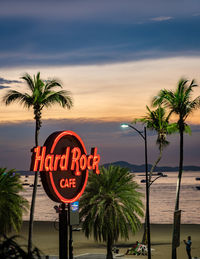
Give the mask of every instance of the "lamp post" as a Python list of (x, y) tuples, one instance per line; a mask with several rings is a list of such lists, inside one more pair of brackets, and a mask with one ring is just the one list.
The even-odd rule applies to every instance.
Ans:
[[(144, 231), (142, 241), (145, 245), (147, 242), (147, 223), (146, 218), (147, 220), (147, 216), (145, 213), (145, 218)], [(149, 192), (150, 195), (150, 188), (153, 183), (158, 179), (162, 177), (168, 176), (166, 175), (165, 175), (162, 173), (154, 179), (153, 180), (149, 180), (152, 179), (150, 177), (150, 172), (149, 174), (149, 179), (148, 178), (149, 182), (148, 184)], [(145, 182), (146, 184), (146, 180), (143, 181), (143, 180), (140, 182)]]
[(151, 259), (151, 249), (150, 232), (150, 225), (149, 208), (149, 181), (148, 170), (147, 153), (147, 140), (146, 131), (146, 127), (144, 127), (144, 132), (140, 131), (131, 124), (126, 124), (128, 123), (120, 125), (123, 128), (127, 128), (129, 127), (136, 131), (142, 138), (144, 140), (145, 146), (145, 162), (146, 180), (146, 217), (147, 231), (148, 249), (148, 259)]
[(149, 181), (149, 189), (151, 185), (158, 179), (162, 177), (168, 176), (166, 174), (165, 176), (162, 172), (161, 174), (151, 181)]

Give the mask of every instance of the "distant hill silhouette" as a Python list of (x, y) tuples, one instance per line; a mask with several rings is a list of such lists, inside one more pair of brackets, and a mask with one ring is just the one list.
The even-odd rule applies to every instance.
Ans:
[[(115, 161), (117, 162), (103, 164), (104, 167), (108, 167), (110, 165), (117, 165), (119, 166), (128, 168), (130, 171), (135, 172), (144, 172), (145, 170), (145, 164), (140, 165), (132, 164), (129, 163), (124, 161)], [(154, 171), (155, 172), (173, 172), (178, 171), (178, 167), (162, 166), (160, 167), (156, 167)], [(183, 169), (185, 171), (200, 171), (200, 166), (196, 166), (188, 165), (186, 166), (184, 166)], [(150, 170), (152, 166), (151, 164), (148, 164), (148, 170)]]
[(22, 176), (28, 176), (26, 175), (30, 176), (28, 175), (33, 175), (36, 173), (32, 171), (31, 171), (17, 170), (16, 173), (20, 174)]
[[(129, 163), (125, 161), (115, 161), (117, 162), (107, 163), (102, 165), (107, 168), (110, 165), (116, 165), (127, 168), (132, 172), (145, 172), (145, 164), (140, 165), (132, 164)], [(160, 167), (156, 167), (154, 171), (155, 172), (173, 172), (178, 171), (178, 167), (162, 166)], [(196, 166), (188, 165), (189, 166), (185, 166), (182, 168), (186, 171), (200, 171), (200, 166)], [(34, 172), (21, 170), (17, 170), (19, 171), (15, 171), (18, 173), (25, 176), (26, 175), (34, 175)], [(152, 166), (151, 164), (148, 164), (148, 168), (149, 172)]]

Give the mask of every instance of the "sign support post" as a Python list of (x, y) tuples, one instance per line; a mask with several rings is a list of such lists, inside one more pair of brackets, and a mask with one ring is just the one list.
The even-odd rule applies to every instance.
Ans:
[(71, 207), (69, 202), (68, 207), (68, 219), (69, 233), (69, 259), (73, 259), (73, 243), (72, 230), (72, 226), (70, 220), (70, 213)]
[(62, 203), (61, 206), (61, 210), (59, 214), (59, 258), (62, 259), (68, 259), (68, 217), (66, 208), (65, 203)]

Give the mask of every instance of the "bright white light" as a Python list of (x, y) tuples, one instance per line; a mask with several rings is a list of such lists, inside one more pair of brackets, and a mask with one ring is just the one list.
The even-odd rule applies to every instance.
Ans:
[(128, 124), (121, 124), (121, 127), (124, 128), (128, 128), (129, 127)]

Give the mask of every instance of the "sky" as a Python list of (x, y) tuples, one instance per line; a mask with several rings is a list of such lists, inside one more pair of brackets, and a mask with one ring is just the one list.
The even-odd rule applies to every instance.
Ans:
[[(83, 140), (89, 153), (91, 147), (97, 146), (101, 157), (101, 164), (116, 161), (125, 161), (136, 164), (144, 164), (144, 142), (137, 133), (130, 129), (121, 129), (120, 124), (124, 122), (130, 122), (145, 115), (146, 111), (146, 105), (151, 106), (151, 100), (162, 88), (174, 89), (180, 78), (193, 79), (200, 85), (200, 0), (158, 0), (106, 0), (44, 1), (9, 1), (0, 1), (0, 30), (1, 34), (0, 47), (0, 166), (20, 170), (29, 170), (31, 154), (30, 150), (34, 144), (34, 123), (32, 110), (28, 111), (16, 103), (6, 107), (2, 101), (2, 97), (10, 88), (23, 92), (27, 91), (26, 86), (21, 78), (26, 72), (33, 76), (39, 71), (43, 80), (55, 78), (61, 81), (64, 89), (70, 91), (74, 104), (71, 110), (64, 109), (57, 106), (42, 111), (42, 125), (39, 142), (41, 146), (52, 132), (63, 130), (72, 130), (79, 134)], [(200, 141), (200, 111), (196, 111), (186, 120), (192, 129), (192, 136), (185, 136), (184, 148), (184, 165), (200, 165), (199, 147)], [(165, 150), (160, 165), (178, 166), (179, 136), (177, 134), (168, 137), (170, 144)], [(148, 131), (148, 162), (153, 164), (158, 154), (158, 149), (155, 144), (156, 138), (155, 132)], [(194, 98), (200, 94), (200, 88), (196, 88), (194, 92)], [(137, 124), (138, 129), (142, 130), (144, 126)]]

